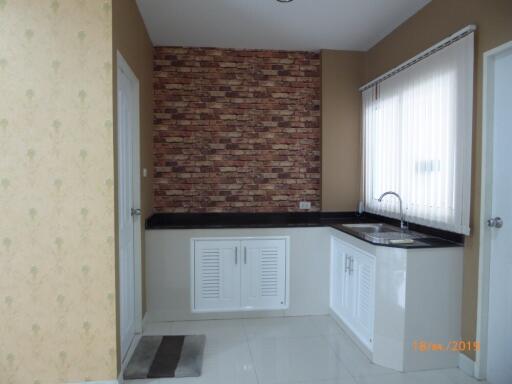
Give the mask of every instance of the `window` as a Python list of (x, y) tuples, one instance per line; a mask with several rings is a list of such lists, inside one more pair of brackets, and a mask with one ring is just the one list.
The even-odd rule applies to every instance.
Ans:
[(365, 209), (370, 212), (397, 218), (399, 214), (399, 205), (396, 199), (387, 196), (380, 204), (377, 200), (383, 192), (394, 191), (401, 194), (404, 212), (408, 221), (458, 233), (469, 234), (469, 223), (473, 86), (473, 59), (474, 43), (473, 32), (377, 84), (363, 90), (363, 182)]

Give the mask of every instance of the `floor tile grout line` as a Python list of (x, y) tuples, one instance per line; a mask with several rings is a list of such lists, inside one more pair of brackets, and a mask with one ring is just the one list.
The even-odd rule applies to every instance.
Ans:
[[(251, 341), (257, 339), (280, 339), (311, 338), (317, 338), (325, 335), (322, 330), (312, 319), (314, 317), (331, 317), (328, 315), (304, 315), (302, 316), (276, 317), (262, 318), (255, 318), (243, 319), (246, 320), (273, 319), (288, 319), (288, 318), (309, 320), (307, 321), (311, 324), (310, 328), (314, 329), (316, 332), (311, 334), (289, 335), (261, 335), (250, 337), (244, 325), (244, 329), (246, 330), (248, 340)], [(340, 327), (336, 334), (344, 332)], [(338, 327), (336, 323), (337, 328)]]
[[(357, 383), (357, 378), (352, 374), (338, 354), (327, 338), (327, 336), (332, 334), (327, 335), (323, 333), (321, 328), (313, 319), (312, 315), (306, 316), (298, 316), (294, 318), (302, 318), (306, 320), (312, 328), (316, 330), (315, 334), (310, 335), (306, 336), (305, 335), (283, 336), (264, 336), (249, 338), (244, 322), (243, 323), (245, 333), (248, 340), (249, 348), (253, 362), (254, 366), (254, 359), (252, 354), (252, 350), (250, 346), (250, 341), (254, 340), (279, 339), (285, 339), (289, 340), (310, 338), (311, 339), (320, 339), (327, 343), (327, 348), (333, 353), (335, 357), (337, 362), (342, 364), (343, 367), (346, 371), (351, 380)], [(256, 368), (255, 372), (259, 383), (259, 379)], [(331, 379), (326, 379), (322, 381), (328, 382)], [(293, 382), (293, 384), (299, 384), (302, 382)], [(338, 333), (337, 331), (336, 334), (342, 332), (341, 327)], [(301, 381), (306, 383), (309, 381)]]
[(328, 338), (329, 335), (322, 335), (322, 336), (328, 345), (328, 346), (334, 354), (338, 362), (340, 362), (349, 375), (353, 380), (355, 383), (359, 383), (359, 381), (355, 375), (353, 375), (349, 368), (348, 368), (346, 363), (342, 360), (340, 356), (334, 347), (330, 342)]
[[(348, 364), (342, 359), (340, 354), (336, 350), (333, 345), (329, 341), (328, 336), (332, 336), (332, 334), (322, 335), (326, 338), (330, 348), (333, 350), (337, 358), (343, 365), (347, 370), (350, 375), (355, 381), (357, 384), (362, 379), (366, 377), (378, 377), (391, 375), (404, 374), (400, 371), (386, 372), (381, 372), (372, 374), (364, 375), (358, 375), (352, 374), (351, 370), (348, 368)], [(379, 366), (374, 363), (366, 356), (360, 351), (356, 352), (361, 353), (364, 358), (367, 359), (370, 364)], [(348, 342), (353, 344), (354, 347), (358, 348), (350, 338)], [(387, 367), (382, 367), (385, 368)], [(453, 383), (456, 384), (458, 383)]]
[(446, 374), (446, 371), (451, 370), (459, 370), (472, 381), (476, 384), (476, 383), (481, 384), (487, 384), (487, 381), (485, 380), (480, 381), (474, 377), (469, 375), (468, 375), (458, 367), (456, 368), (447, 368), (439, 370), (440, 373), (448, 379), (451, 383), (455, 384), (459, 384), (459, 381), (451, 378), (450, 376)]
[[(321, 333), (322, 338), (325, 340), (328, 345), (328, 347), (334, 354), (336, 358), (342, 365), (346, 370), (349, 375), (354, 381), (356, 383), (358, 382), (357, 377), (353, 375), (348, 366), (334, 347), (329, 338), (331, 336), (339, 335), (343, 335), (344, 333), (343, 329), (335, 322), (334, 323), (336, 327), (336, 332), (330, 333), (324, 333), (318, 324), (318, 329)], [(334, 321), (330, 315), (325, 315), (329, 320)], [(311, 321), (315, 323), (314, 319)]]
[[(322, 317), (328, 318), (331, 316), (325, 316), (299, 316), (307, 319), (306, 326), (297, 327), (293, 324), (289, 326), (285, 324), (283, 325), (279, 323), (275, 329), (270, 325), (266, 330), (266, 326), (261, 329), (256, 328), (254, 335), (264, 334), (269, 331), (278, 333), (274, 336), (258, 336), (251, 338), (247, 321), (253, 319), (238, 319), (237, 329), (239, 326), (241, 333), (240, 344), (247, 347), (255, 381), (259, 384), (263, 382), (256, 368), (255, 361), (255, 350), (250, 346), (253, 341), (265, 339), (293, 339), (316, 338), (321, 339), (327, 343), (327, 348), (334, 354), (337, 363), (341, 364), (347, 371), (346, 380), (359, 384), (365, 383), (367, 378), (372, 377), (371, 381), (388, 376), (408, 376), (410, 375), (399, 372), (380, 372), (369, 376), (353, 373), (347, 368), (349, 364), (342, 359), (344, 350), (336, 348), (337, 343), (331, 340), (333, 337), (346, 335), (346, 332), (336, 323), (336, 327), (332, 327), (328, 321), (320, 321)], [(448, 383), (453, 384), (459, 383), (457, 376), (449, 375), (450, 370), (461, 370), (457, 368), (448, 368), (443, 370), (434, 370), (445, 379)], [(174, 322), (157, 322), (150, 323), (143, 329), (142, 336), (146, 335), (147, 329), (152, 329), (150, 324), (160, 324), (165, 323), (166, 327), (165, 333), (174, 333)], [(468, 376), (468, 383), (486, 383), (476, 381), (473, 377)], [(314, 379), (320, 384), (324, 381), (329, 383), (330, 379)], [(301, 384), (301, 381), (294, 381), (285, 384)], [(346, 342), (357, 348), (352, 340), (347, 340)], [(210, 329), (208, 327), (197, 331), (200, 333)], [(309, 335), (308, 328), (314, 331), (314, 334)], [(235, 319), (218, 319), (220, 322)], [(290, 331), (292, 336), (286, 334), (286, 331)], [(275, 319), (286, 319), (286, 317), (279, 317)], [(222, 327), (220, 332), (226, 332)], [(367, 356), (363, 356), (367, 359), (373, 364)], [(211, 384), (208, 379), (205, 384)], [(182, 321), (185, 323), (192, 323), (189, 321)], [(345, 340), (338, 340), (344, 344)], [(212, 331), (215, 332), (216, 328), (215, 326)], [(299, 334), (293, 335), (294, 331)], [(422, 374), (414, 371), (412, 377), (415, 373)], [(303, 381), (304, 384), (308, 383), (308, 381)]]
[(255, 362), (252, 350), (249, 342), (249, 338), (247, 332), (244, 319), (242, 319), (241, 324), (242, 324), (242, 328), (245, 336), (247, 346), (251, 360), (253, 371), (255, 375), (257, 384), (260, 384), (260, 379), (257, 371)]

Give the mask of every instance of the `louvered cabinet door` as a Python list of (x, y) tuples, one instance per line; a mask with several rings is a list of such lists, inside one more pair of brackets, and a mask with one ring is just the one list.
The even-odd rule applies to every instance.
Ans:
[(373, 342), (375, 295), (375, 258), (360, 252), (356, 252), (353, 257), (354, 259), (352, 269), (355, 298), (353, 317), (353, 327), (363, 343), (367, 345), (371, 351)]
[(335, 313), (346, 321), (350, 322), (352, 320), (355, 297), (353, 279), (350, 270), (351, 265), (352, 249), (336, 239), (332, 239), (332, 259), (331, 264), (332, 268), (331, 275), (331, 307)]
[(240, 309), (240, 242), (228, 240), (196, 240), (194, 243), (194, 309), (197, 311), (226, 311)]
[(281, 309), (287, 307), (286, 296), (286, 264), (287, 260), (286, 255), (286, 239), (259, 239), (242, 241), (241, 245), (242, 253), (242, 295), (241, 300), (243, 309)]

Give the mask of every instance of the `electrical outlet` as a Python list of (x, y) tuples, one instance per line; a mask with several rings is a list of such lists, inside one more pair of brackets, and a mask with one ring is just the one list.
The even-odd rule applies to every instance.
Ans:
[(307, 201), (301, 201), (299, 204), (299, 209), (302, 209), (307, 210), (311, 209), (311, 202)]

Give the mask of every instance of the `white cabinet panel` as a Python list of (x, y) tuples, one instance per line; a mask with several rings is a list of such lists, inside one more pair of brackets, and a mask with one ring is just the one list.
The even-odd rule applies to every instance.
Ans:
[(375, 284), (375, 260), (372, 256), (349, 245), (336, 238), (332, 238), (331, 243), (331, 308), (335, 314), (341, 318), (360, 340), (371, 350), (373, 341), (373, 331)]
[(286, 239), (273, 240), (257, 239), (242, 241), (241, 248), (243, 253), (242, 276), (242, 287), (241, 304), (244, 309), (280, 309), (286, 306), (285, 296), (286, 292)]
[(374, 300), (375, 282), (375, 262), (373, 258), (363, 253), (358, 252), (354, 254), (351, 270), (354, 280), (354, 297), (353, 326), (356, 333), (362, 340), (364, 344), (369, 345), (373, 344), (373, 324), (375, 308)]
[(238, 308), (240, 305), (240, 265), (239, 248), (240, 244), (238, 241), (222, 240), (195, 240), (194, 245), (194, 308), (198, 310), (213, 310), (218, 309), (225, 310)]
[(342, 311), (342, 295), (343, 289), (342, 282), (340, 276), (344, 276), (345, 260), (343, 252), (343, 248), (336, 243), (339, 241), (332, 237), (331, 242), (331, 257), (330, 280), (330, 306), (333, 311), (339, 315)]
[(350, 258), (347, 249), (340, 240), (333, 238), (332, 241), (332, 253), (331, 288), (331, 307), (338, 316), (346, 318), (352, 314), (353, 310), (354, 297), (353, 286), (351, 283), (351, 276), (348, 272), (350, 267)]
[(287, 291), (288, 251), (288, 238), (223, 239), (194, 239), (193, 244), (193, 312), (213, 312), (228, 311), (285, 309), (288, 305)]

